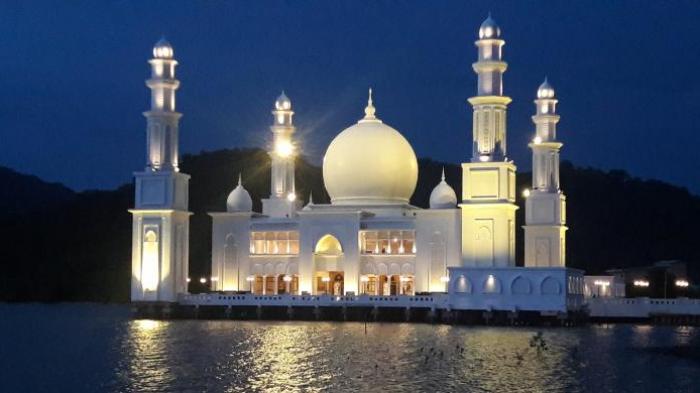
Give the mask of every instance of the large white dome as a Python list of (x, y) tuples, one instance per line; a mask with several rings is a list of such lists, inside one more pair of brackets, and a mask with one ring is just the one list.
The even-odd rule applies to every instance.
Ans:
[(416, 187), (418, 172), (418, 166), (415, 154), (409, 142), (396, 130), (376, 118), (370, 90), (368, 106), (365, 110), (366, 116), (356, 124), (344, 130), (330, 143), (323, 160), (323, 176), (326, 189), (330, 195), (332, 204), (347, 205), (407, 204)]

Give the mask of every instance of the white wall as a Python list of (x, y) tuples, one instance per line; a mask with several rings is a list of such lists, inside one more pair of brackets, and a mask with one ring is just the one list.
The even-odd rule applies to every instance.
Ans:
[(580, 308), (583, 303), (583, 272), (574, 269), (560, 268), (529, 268), (515, 267), (513, 268), (450, 268), (450, 279), (449, 296), (451, 307), (455, 309), (470, 310), (492, 310), (562, 312)]

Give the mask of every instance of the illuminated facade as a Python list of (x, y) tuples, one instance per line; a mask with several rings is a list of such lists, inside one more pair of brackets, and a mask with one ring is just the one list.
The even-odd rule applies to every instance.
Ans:
[[(554, 130), (556, 120), (554, 95), (538, 96), (537, 143), (531, 145), (542, 172), (535, 171), (533, 197), (528, 198), (526, 239), (552, 239), (546, 263), (526, 256), (527, 267), (515, 267), (515, 166), (506, 154), (506, 112), (511, 99), (503, 95), (502, 75), (506, 70), (500, 29), (490, 17), (481, 26), (477, 42), (478, 60), (472, 66), (478, 77), (477, 95), (469, 99), (473, 109), (471, 161), (462, 165), (463, 196), (459, 199), (443, 173), (430, 196), (430, 208), (422, 209), (409, 204), (418, 180), (418, 163), (413, 148), (403, 135), (380, 119), (370, 90), (364, 116), (338, 134), (328, 147), (323, 160), (323, 182), (332, 202), (325, 204), (314, 203), (311, 195), (304, 207), (295, 189), (294, 161), (297, 153), (292, 101), (283, 92), (272, 105), (271, 186), (270, 196), (262, 200), (262, 211), (256, 213), (242, 178), (227, 197), (226, 212), (213, 212), (211, 276), (205, 279), (213, 291), (277, 295), (286, 294), (395, 296), (450, 291), (451, 303), (477, 307), (518, 307), (519, 302), (535, 309), (566, 309), (567, 294), (583, 294), (583, 280), (580, 272), (564, 268), (564, 198), (558, 187), (558, 147)], [(149, 163), (146, 172), (137, 173), (137, 203), (134, 212), (134, 276), (131, 299), (173, 301), (175, 294), (186, 291), (187, 254), (177, 253), (187, 249), (187, 177), (177, 172), (177, 114), (174, 110), (174, 64), (171, 47), (168, 56), (152, 59), (154, 77), (147, 82), (153, 93), (153, 109), (145, 114), (149, 120)], [(549, 200), (558, 200), (559, 223), (532, 221), (529, 214), (544, 208)], [(139, 185), (160, 177), (175, 184), (158, 200), (156, 191)], [(151, 206), (140, 201), (145, 197), (163, 202)], [(176, 274), (164, 275), (162, 266)], [(173, 289), (165, 295), (159, 294), (167, 288)]]
[(147, 163), (144, 171), (135, 173), (135, 206), (131, 211), (133, 218), (131, 300), (136, 301), (171, 302), (176, 300), (178, 294), (187, 291), (189, 226), (188, 195), (189, 176), (179, 172), (178, 125), (181, 114), (175, 111), (175, 93), (180, 83), (175, 77), (175, 69), (177, 62), (173, 57), (173, 49), (167, 41), (161, 40), (155, 45), (150, 63), (152, 70), (151, 78), (145, 82), (151, 91), (151, 109), (143, 114), (147, 120)]

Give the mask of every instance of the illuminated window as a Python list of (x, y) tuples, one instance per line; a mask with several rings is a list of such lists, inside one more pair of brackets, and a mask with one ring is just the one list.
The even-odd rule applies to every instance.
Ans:
[(416, 253), (415, 236), (415, 231), (411, 230), (386, 230), (382, 231), (364, 231), (360, 232), (360, 236), (361, 250), (362, 254), (383, 255), (412, 255)]
[(264, 232), (251, 232), (250, 241), (250, 253), (254, 255), (295, 255), (299, 253), (299, 235), (298, 231), (266, 231)]
[(155, 228), (153, 229), (146, 229), (144, 236), (142, 253), (142, 263), (141, 282), (143, 290), (148, 291), (156, 291), (158, 284), (158, 273), (159, 247), (158, 236)]

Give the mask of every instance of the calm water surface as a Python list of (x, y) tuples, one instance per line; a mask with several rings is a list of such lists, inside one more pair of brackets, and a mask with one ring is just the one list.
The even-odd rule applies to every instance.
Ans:
[[(432, 392), (527, 392), (550, 391), (583, 392), (681, 392), (700, 391), (700, 333), (697, 328), (632, 325), (616, 325), (547, 329), (525, 328), (493, 328), (414, 324), (368, 324), (366, 333), (363, 323), (298, 322), (175, 321), (130, 320), (129, 307), (81, 304), (33, 305), (0, 305), (0, 391), (7, 392), (299, 392), (427, 391)], [(528, 345), (536, 331), (542, 331), (548, 350), (538, 353)]]

